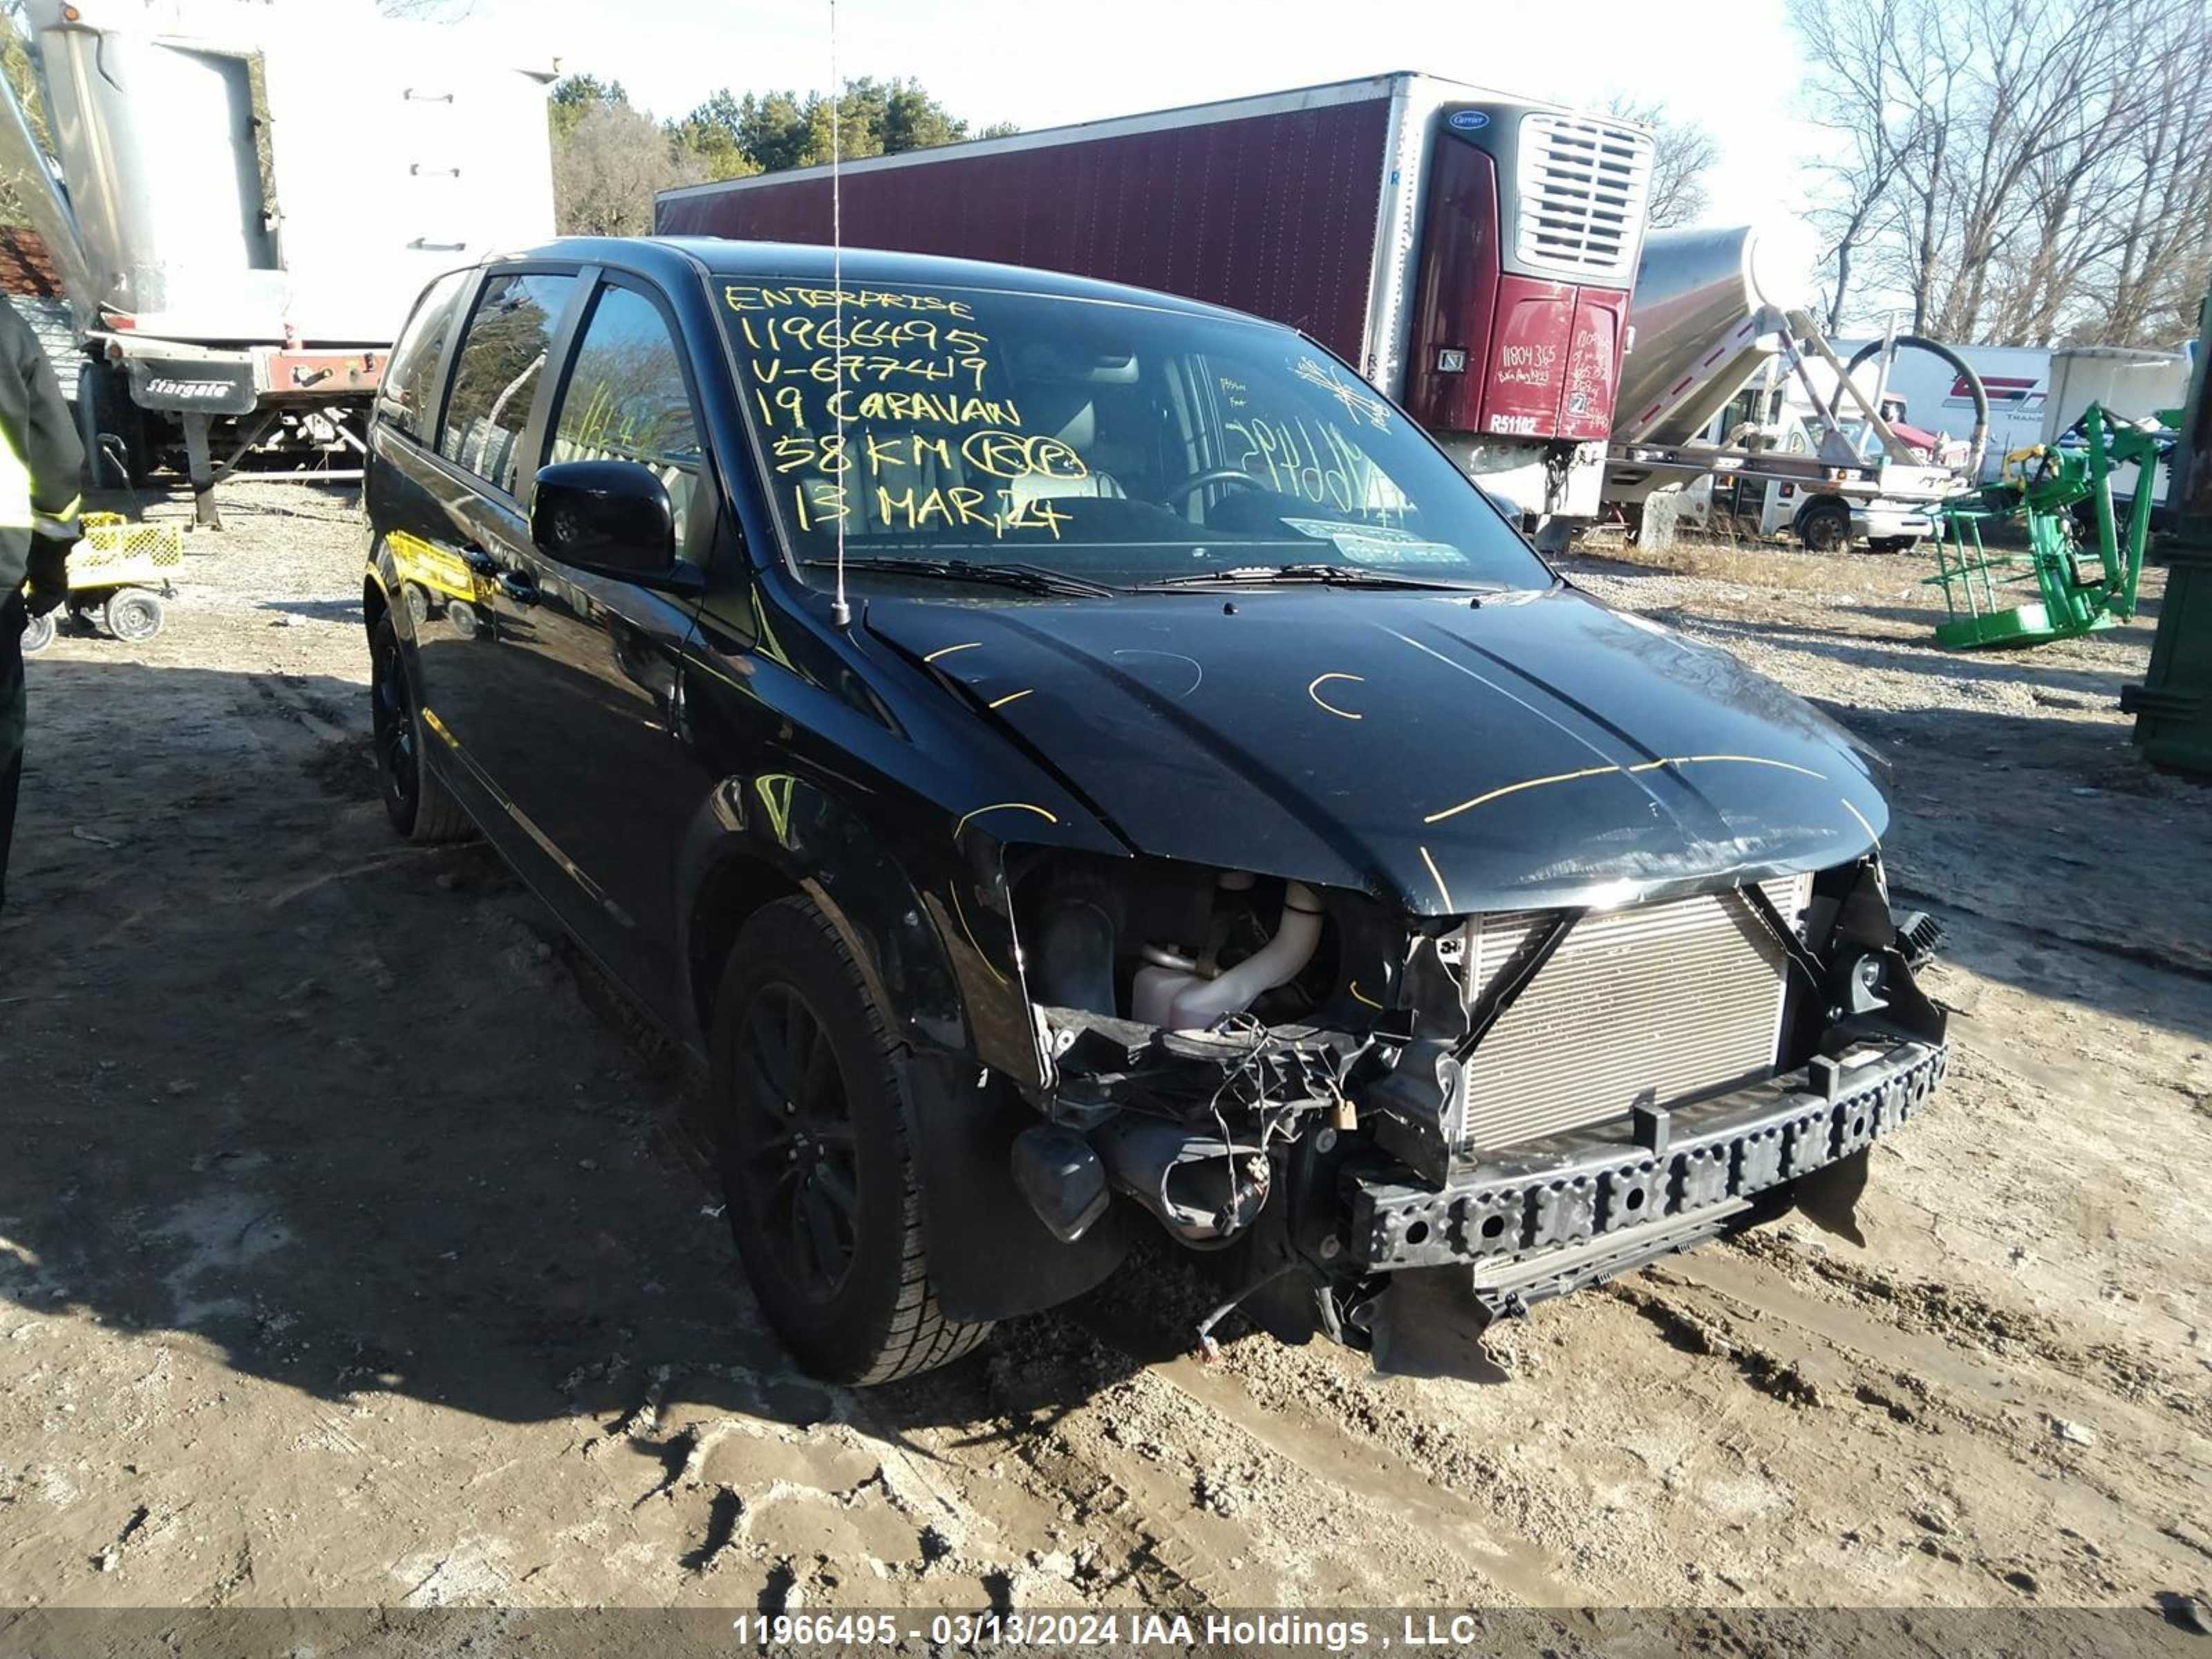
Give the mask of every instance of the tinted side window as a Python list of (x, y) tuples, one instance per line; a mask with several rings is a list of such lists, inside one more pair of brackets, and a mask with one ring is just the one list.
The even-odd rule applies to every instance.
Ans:
[(653, 470), (666, 484), (674, 512), (678, 556), (704, 557), (703, 549), (687, 553), (691, 512), (703, 471), (702, 446), (675, 340), (659, 311), (643, 295), (610, 284), (600, 289), (581, 336), (574, 366), (554, 421), (550, 460), (617, 459), (635, 461)]
[(503, 490), (514, 489), (520, 439), (556, 329), (575, 281), (571, 275), (522, 274), (494, 277), (488, 284), (471, 319), (456, 364), (438, 446), (441, 453)]
[(458, 293), (472, 271), (459, 270), (438, 277), (425, 291), (392, 352), (380, 386), (379, 408), (383, 416), (410, 436), (427, 443), (436, 411), (436, 374), (453, 324)]

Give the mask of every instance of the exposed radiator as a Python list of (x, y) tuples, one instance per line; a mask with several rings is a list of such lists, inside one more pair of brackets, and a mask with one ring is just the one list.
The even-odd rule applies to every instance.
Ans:
[[(1777, 1060), (1786, 984), (1786, 958), (1744, 900), (1729, 892), (1584, 916), (1480, 1043), (1468, 1066), (1466, 1145), (1471, 1150), (1486, 1150), (1625, 1115), (1638, 1103), (1662, 1105), (1768, 1074)], [(1468, 985), (1479, 998), (1551, 913), (1518, 912), (1478, 915), (1468, 922)], [(1762, 884), (1778, 912), (1794, 926), (1808, 900), (1811, 878), (1802, 874)]]
[(1628, 286), (1632, 280), (1650, 185), (1652, 140), (1632, 128), (1599, 118), (1553, 113), (1531, 113), (1522, 118), (1518, 149), (1516, 257), (1522, 261), (1558, 270), (1569, 278)]

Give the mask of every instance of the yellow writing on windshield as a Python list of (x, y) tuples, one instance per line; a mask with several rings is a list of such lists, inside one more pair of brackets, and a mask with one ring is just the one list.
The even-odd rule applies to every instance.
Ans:
[(988, 429), (970, 434), (962, 441), (961, 452), (963, 459), (975, 469), (994, 477), (1007, 479), (1032, 476), (1076, 480), (1088, 476), (1088, 468), (1071, 446), (1055, 437)]
[(1378, 430), (1389, 430), (1389, 407), (1363, 384), (1347, 380), (1338, 370), (1311, 357), (1300, 357), (1291, 370), (1297, 378), (1326, 391), (1345, 410), (1347, 415)]
[(868, 350), (921, 349), (963, 355), (980, 352), (988, 343), (984, 336), (967, 328), (941, 328), (932, 318), (890, 319), (861, 316), (846, 319), (771, 315), (760, 319), (740, 317), (738, 326), (748, 346), (757, 351), (828, 349)]
[(904, 534), (931, 531), (1042, 532), (1057, 540), (1071, 515), (1050, 496), (1088, 493), (1089, 467), (1073, 446), (1056, 436), (1028, 431), (1016, 400), (994, 392), (993, 341), (965, 300), (850, 287), (838, 291), (801, 285), (726, 284), (724, 294), (774, 471), (789, 478), (791, 514), (802, 532), (843, 524), (847, 531)]
[(949, 426), (1020, 426), (1022, 419), (1018, 407), (1010, 399), (903, 392), (853, 394), (851, 388), (842, 388), (818, 399), (817, 407), (810, 410), (804, 388), (787, 383), (768, 391), (756, 386), (752, 393), (764, 424), (772, 430), (781, 425), (804, 430), (815, 426), (887, 420), (905, 422), (922, 422)]
[[(1022, 495), (1008, 485), (987, 489), (969, 485), (877, 484), (864, 491), (860, 498), (871, 529), (902, 534), (939, 529), (971, 528), (988, 532), (995, 539), (1015, 531), (1043, 530), (1057, 541), (1071, 517), (1048, 498)], [(792, 500), (796, 520), (802, 532), (827, 527), (854, 517), (854, 498), (843, 483), (824, 477), (800, 478), (792, 488)]]
[(874, 490), (875, 516), (889, 529), (910, 532), (957, 524), (991, 528), (995, 535), (1008, 530), (1044, 528), (1056, 539), (1068, 516), (1043, 498), (1018, 499), (1011, 489), (984, 490), (958, 486), (918, 490), (911, 486), (896, 492), (879, 484)]
[(1310, 423), (1302, 416), (1289, 421), (1256, 417), (1225, 422), (1223, 431), (1242, 442), (1242, 452), (1231, 454), (1231, 464), (1258, 478), (1264, 474), (1273, 491), (1340, 511), (1379, 514), (1387, 518), (1403, 510), (1403, 499), (1382, 480), (1367, 455), (1327, 424)]
[(937, 295), (865, 289), (836, 289), (800, 285), (725, 284), (724, 300), (732, 310), (742, 313), (799, 309), (832, 311), (842, 303), (843, 308), (855, 311), (884, 310), (941, 313), (962, 320), (973, 320), (973, 312), (967, 301)]
[(857, 453), (869, 476), (880, 475), (890, 470), (931, 466), (949, 471), (965, 469), (999, 480), (1033, 476), (1072, 480), (1088, 477), (1087, 467), (1072, 447), (1057, 438), (988, 428), (968, 434), (956, 444), (951, 438), (924, 433), (884, 434), (865, 429), (852, 438), (832, 432), (819, 436), (798, 433), (777, 436), (771, 447), (776, 471), (786, 472), (809, 468), (832, 474), (843, 474)]
[(981, 376), (990, 365), (981, 357), (897, 357), (880, 355), (863, 356), (848, 353), (820, 356), (796, 365), (778, 358), (756, 359), (752, 366), (756, 380), (769, 385), (787, 378), (804, 378), (830, 384), (842, 380), (884, 384), (895, 379), (914, 379), (927, 381), (948, 381), (963, 378), (972, 380), (974, 390), (981, 391)]

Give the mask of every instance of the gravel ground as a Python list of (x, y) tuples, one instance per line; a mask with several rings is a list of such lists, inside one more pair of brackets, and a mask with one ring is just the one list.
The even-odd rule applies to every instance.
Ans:
[(385, 829), (368, 754), (358, 516), (339, 493), (272, 483), (229, 492), (225, 533), (199, 533), (166, 633), (141, 647), (70, 635), (32, 665), (33, 740), (10, 914), (0, 922), (0, 1089), (11, 1134), (0, 1165), (0, 1607), (1174, 1605), (2164, 1607), (2177, 1633), (2212, 1573), (2212, 819), (2203, 790), (2149, 772), (2131, 751), (2116, 690), (2143, 671), (2152, 623), (2029, 653), (1957, 658), (1935, 651), (1919, 560), (1684, 550), (1661, 564), (1579, 557), (1577, 579), (1811, 696), (1893, 758), (1893, 879), (1951, 931), (1932, 991), (1954, 1008), (1960, 1056), (1936, 1108), (1877, 1152), (1859, 1247), (1796, 1218), (1468, 1338), (1449, 1281), (1410, 1281), (1390, 1311), (1383, 1363), (1232, 1326), (1219, 1364), (1188, 1356), (1188, 1318), (1210, 1290), (1178, 1260), (1147, 1260), (1074, 1309), (1002, 1327), (981, 1353), (943, 1373), (864, 1396), (795, 1376), (733, 1271), (714, 1195), (682, 1148), (683, 1079), (576, 963), (546, 915), (483, 850), (402, 848)]

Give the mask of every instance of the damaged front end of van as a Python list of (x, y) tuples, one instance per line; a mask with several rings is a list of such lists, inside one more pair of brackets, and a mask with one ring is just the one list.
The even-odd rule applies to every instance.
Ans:
[[(1390, 1275), (1409, 1268), (1462, 1268), (1483, 1311), (1500, 1317), (1780, 1212), (1814, 1183), (1855, 1195), (1869, 1144), (1905, 1127), (1945, 1074), (1945, 1018), (1916, 982), (1936, 940), (1928, 918), (1893, 911), (1878, 847), (1886, 812), (1862, 748), (1825, 719), (1738, 665), (1565, 587), (1477, 606), (1414, 599), (1299, 606), (1299, 664), (1249, 659), (1239, 615), (1187, 611), (1135, 653), (1072, 611), (1051, 642), (962, 615), (961, 630), (988, 636), (934, 671), (987, 707), (1014, 681), (1035, 688), (998, 715), (1036, 753), (1065, 757), (1064, 776), (1142, 856), (1115, 856), (1034, 839), (1035, 809), (988, 807), (962, 833), (993, 841), (974, 901), (1005, 924), (1037, 1065), (1021, 1091), (1034, 1116), (1010, 1150), (1013, 1183), (1054, 1239), (1071, 1245), (1132, 1212), (1191, 1251), (1238, 1250), (1228, 1302), (1263, 1283), (1304, 1283), (1320, 1328), (1364, 1346)], [(942, 646), (941, 611), (888, 605), (870, 620), (919, 662)], [(1482, 744), (1441, 745), (1434, 711), (1449, 698)]]
[[(1370, 898), (1228, 872), (1147, 866), (1109, 884), (1085, 860), (1049, 860), (1036, 871), (1034, 1010), (1051, 1078), (1013, 1152), (1018, 1184), (1056, 1237), (1077, 1239), (1119, 1195), (1194, 1250), (1249, 1242), (1248, 1284), (1302, 1272), (1328, 1334), (1364, 1346), (1377, 1294), (1400, 1269), (1464, 1266), (1479, 1304), (1494, 1317), (1612, 1276), (1776, 1212), (1799, 1180), (1838, 1165), (1910, 1121), (1945, 1073), (1944, 1018), (1915, 984), (1917, 917), (1899, 928), (1873, 856), (1819, 872), (1617, 908), (1572, 907), (1437, 918), (1394, 916)], [(1132, 925), (1139, 945), (1133, 1004), (1106, 995), (1110, 963)]]

